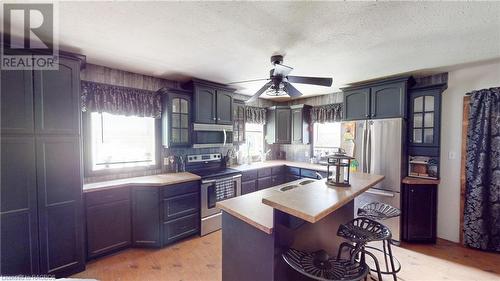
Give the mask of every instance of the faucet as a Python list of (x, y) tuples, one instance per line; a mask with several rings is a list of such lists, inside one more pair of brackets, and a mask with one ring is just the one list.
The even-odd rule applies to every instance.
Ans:
[(323, 179), (323, 177), (320, 173), (316, 171), (315, 174), (318, 178), (318, 179), (322, 180), (320, 179)]
[(267, 157), (267, 156), (271, 151), (271, 149), (268, 149), (266, 152), (261, 154), (261, 161), (265, 161)]

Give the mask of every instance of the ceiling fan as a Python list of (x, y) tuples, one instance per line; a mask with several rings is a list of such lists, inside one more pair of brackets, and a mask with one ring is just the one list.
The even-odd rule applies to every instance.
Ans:
[(235, 82), (228, 84), (233, 84), (267, 80), (269, 81), (263, 86), (248, 100), (246, 102), (251, 102), (255, 100), (265, 92), (269, 95), (279, 96), (287, 94), (293, 98), (302, 96), (302, 93), (294, 87), (291, 83), (307, 84), (330, 87), (332, 84), (332, 78), (315, 77), (293, 76), (288, 75), (293, 69), (293, 68), (282, 64), (283, 60), (283, 55), (275, 55), (271, 57), (271, 62), (274, 66), (274, 68), (270, 70), (270, 77), (265, 79), (248, 80)]

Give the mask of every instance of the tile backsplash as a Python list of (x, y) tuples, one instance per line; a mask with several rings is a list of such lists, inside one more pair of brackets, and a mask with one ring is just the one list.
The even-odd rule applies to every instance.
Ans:
[(309, 162), (311, 157), (311, 145), (307, 144), (282, 144), (279, 149), (287, 154), (286, 155), (286, 160), (302, 162)]

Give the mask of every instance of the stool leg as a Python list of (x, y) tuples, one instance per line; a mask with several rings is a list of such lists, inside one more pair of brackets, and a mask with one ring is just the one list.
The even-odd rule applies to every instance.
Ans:
[(387, 243), (388, 248), (389, 256), (390, 261), (393, 274), (392, 273), (394, 281), (397, 281), (397, 276), (396, 276), (394, 263), (391, 247), (390, 243)]
[(374, 261), (377, 273), (378, 281), (383, 281), (379, 264), (377, 258), (371, 253), (369, 251), (363, 250), (363, 253), (365, 253), (371, 257)]
[(381, 241), (383, 242), (383, 251), (385, 263), (387, 273), (388, 271), (389, 273), (389, 263), (387, 257), (386, 246), (386, 242), (385, 240)]
[(342, 254), (342, 250), (344, 247), (351, 248), (351, 249), (355, 247), (350, 244), (346, 242), (344, 242), (340, 244), (338, 252), (337, 259), (340, 259)]

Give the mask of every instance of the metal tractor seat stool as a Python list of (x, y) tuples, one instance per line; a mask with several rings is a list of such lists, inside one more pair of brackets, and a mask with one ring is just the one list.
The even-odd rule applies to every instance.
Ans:
[(357, 214), (359, 216), (367, 218), (378, 221), (384, 220), (400, 216), (402, 211), (390, 205), (384, 203), (378, 202), (371, 202), (358, 209)]
[[(393, 275), (394, 281), (398, 280), (396, 274), (401, 268), (400, 262), (392, 255), (391, 243), (390, 243), (392, 235), (388, 227), (376, 221), (363, 217), (358, 217), (345, 224), (340, 225), (338, 230), (337, 235), (346, 239), (354, 243), (354, 246), (350, 243), (344, 242), (340, 245), (337, 258), (340, 259), (344, 247), (349, 248), (350, 258), (355, 260), (360, 253), (359, 261), (365, 265), (365, 256), (367, 255), (372, 258), (376, 269), (370, 268), (370, 270), (376, 272), (379, 281), (383, 280), (382, 278), (382, 274), (386, 274)], [(386, 271), (381, 271), (377, 257), (371, 251), (377, 251), (383, 253), (386, 266)], [(369, 242), (373, 242), (376, 241), (383, 241), (383, 250), (365, 245)], [(389, 262), (391, 267), (389, 270)]]
[(338, 259), (331, 257), (323, 250), (311, 253), (302, 251), (291, 248), (281, 255), (286, 263), (292, 268), (303, 275), (315, 280), (328, 281), (354, 281), (361, 280), (367, 276), (369, 269), (366, 264), (346, 259)]

